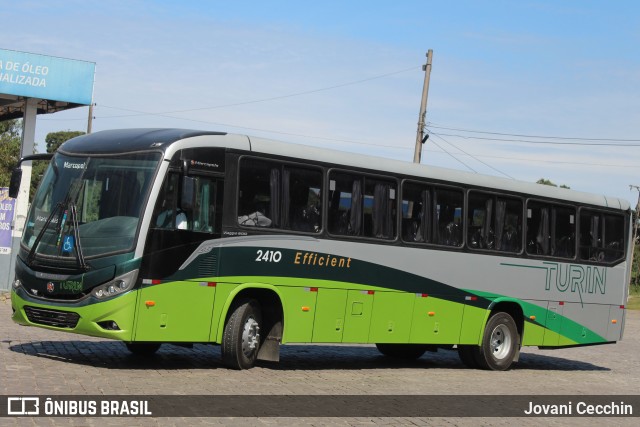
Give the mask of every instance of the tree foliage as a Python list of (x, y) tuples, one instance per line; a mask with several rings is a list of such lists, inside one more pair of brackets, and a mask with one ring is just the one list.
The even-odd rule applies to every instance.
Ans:
[(46, 146), (47, 153), (54, 153), (63, 143), (72, 138), (86, 134), (82, 131), (72, 131), (68, 130), (66, 131), (61, 131), (48, 133), (45, 138)]
[[(557, 187), (559, 186), (550, 180), (543, 178), (542, 178), (535, 182), (538, 184), (546, 185), (556, 187)], [(564, 184), (563, 184), (558, 187), (560, 188), (570, 189), (570, 187)]]
[[(60, 131), (48, 133), (45, 138), (46, 147), (47, 153), (54, 153), (63, 143), (72, 138), (86, 134), (82, 131), (73, 131), (67, 130), (65, 131)], [(31, 196), (32, 198), (44, 174), (49, 163), (48, 161), (34, 161), (32, 166), (31, 189)]]
[(640, 245), (636, 244), (634, 246), (634, 257), (632, 267), (631, 276), (631, 280), (632, 284), (637, 285), (638, 285), (640, 281), (639, 270), (640, 270), (638, 260), (638, 255), (640, 255)]
[(20, 134), (20, 127), (19, 120), (7, 120), (9, 121), (0, 122), (0, 187), (8, 187), (10, 180), (11, 173), (18, 161), (20, 156), (21, 139)]
[[(17, 119), (0, 122), (0, 187), (8, 187), (10, 180), (11, 174), (20, 158), (21, 140), (21, 121)], [(45, 140), (48, 153), (53, 153), (65, 142), (69, 139), (85, 134), (85, 132), (68, 130), (48, 133)], [(30, 189), (30, 200), (34, 195), (36, 190), (48, 165), (49, 161), (34, 161), (32, 164), (32, 169)]]

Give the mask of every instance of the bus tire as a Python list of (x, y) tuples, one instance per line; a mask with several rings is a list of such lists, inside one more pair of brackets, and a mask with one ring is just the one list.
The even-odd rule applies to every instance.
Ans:
[(477, 357), (477, 361), (480, 367), (484, 369), (500, 371), (504, 371), (510, 368), (517, 353), (520, 343), (520, 339), (514, 319), (507, 312), (498, 312), (490, 317), (485, 327), (482, 344), (478, 349)]
[(260, 346), (260, 326), (262, 320), (260, 306), (256, 300), (252, 299), (244, 299), (235, 304), (233, 310), (226, 323), (223, 336), (221, 350), (223, 363), (227, 366), (233, 369), (251, 369), (255, 364)]
[(386, 356), (401, 359), (409, 360), (416, 359), (422, 356), (427, 350), (427, 346), (419, 344), (375, 344), (380, 353)]
[(158, 351), (161, 346), (161, 343), (125, 343), (127, 348), (133, 355), (137, 356), (146, 357), (150, 356), (154, 354)]
[(479, 354), (479, 347), (474, 345), (458, 345), (458, 355), (460, 359), (465, 366), (469, 368), (475, 369), (479, 368), (478, 358)]

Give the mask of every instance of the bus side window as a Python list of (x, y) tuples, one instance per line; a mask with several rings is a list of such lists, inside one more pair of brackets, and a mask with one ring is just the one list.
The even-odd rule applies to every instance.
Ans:
[(624, 256), (625, 250), (624, 240), (625, 228), (625, 222), (623, 216), (604, 214), (604, 236), (605, 260), (607, 262), (615, 261), (620, 259)]
[(238, 223), (243, 226), (268, 227), (280, 227), (279, 215), (281, 186), (280, 182), (280, 168), (275, 164), (268, 162), (252, 159), (243, 159), (241, 163), (239, 185), (238, 218)]
[(468, 199), (468, 230), (467, 241), (470, 248), (486, 249), (507, 252), (521, 252), (521, 229), (522, 203), (519, 199), (503, 197), (491, 194), (471, 192)]
[(551, 255), (566, 258), (573, 258), (575, 254), (575, 212), (574, 208), (555, 206), (552, 211), (552, 235)]
[(349, 174), (332, 172), (330, 176), (330, 191), (329, 198), (330, 202), (329, 211), (329, 232), (336, 235), (359, 236), (362, 234), (362, 183), (361, 178)]
[(493, 220), (494, 216), (494, 197), (493, 195), (474, 192), (470, 192), (468, 200), (468, 216), (467, 229), (468, 231), (467, 240), (469, 247), (480, 249), (495, 249), (495, 236)]
[(604, 254), (601, 249), (602, 247), (601, 233), (602, 227), (601, 215), (597, 212), (585, 210), (582, 210), (580, 214), (580, 240), (579, 255), (581, 260), (602, 261), (604, 258)]
[(539, 255), (547, 255), (565, 258), (573, 258), (575, 255), (575, 209), (570, 207), (560, 206), (553, 206), (548, 204), (537, 202), (528, 202), (527, 207), (527, 253)]
[(391, 239), (395, 238), (396, 232), (396, 187), (394, 183), (375, 179), (365, 178), (364, 210), (363, 208), (364, 218), (363, 224), (364, 228), (363, 236), (372, 237), (383, 239)]
[(219, 232), (216, 226), (218, 217), (220, 214), (219, 202), (220, 198), (217, 192), (223, 186), (219, 186), (217, 181), (207, 177), (195, 176), (195, 202), (192, 210), (189, 214), (189, 230), (208, 233)]
[(581, 210), (580, 217), (580, 253), (579, 251), (580, 259), (598, 262), (609, 262), (619, 260), (624, 254), (624, 217), (617, 215), (605, 214), (600, 212), (585, 210)]
[(178, 199), (178, 187), (179, 175), (176, 173), (171, 173), (167, 175), (160, 191), (152, 219), (152, 226), (157, 228), (172, 229), (187, 229), (187, 218), (185, 213), (179, 208), (177, 203)]
[(522, 213), (522, 201), (519, 199), (506, 198), (498, 197), (496, 202), (495, 219), (496, 249), (505, 252), (520, 252), (522, 245), (521, 233)]
[(428, 187), (408, 182), (403, 183), (402, 204), (402, 214), (401, 231), (403, 240), (407, 242), (431, 242), (431, 194)]
[(282, 201), (283, 205), (283, 219), (282, 217), (283, 228), (297, 231), (319, 233), (322, 225), (322, 171), (315, 169), (308, 169), (285, 166), (283, 174), (283, 182), (284, 196)]
[(527, 253), (534, 255), (550, 255), (550, 208), (548, 205), (536, 202), (528, 202), (527, 207), (526, 236), (527, 248), (526, 246)]
[(434, 229), (435, 243), (447, 246), (461, 246), (463, 238), (462, 232), (463, 204), (464, 197), (462, 191), (439, 188), (434, 190), (435, 220)]

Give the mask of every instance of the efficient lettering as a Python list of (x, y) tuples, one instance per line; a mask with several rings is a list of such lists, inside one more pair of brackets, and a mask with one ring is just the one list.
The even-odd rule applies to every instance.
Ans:
[(296, 252), (294, 260), (294, 264), (301, 265), (336, 268), (350, 268), (351, 258), (337, 257), (330, 254), (320, 254), (313, 252)]

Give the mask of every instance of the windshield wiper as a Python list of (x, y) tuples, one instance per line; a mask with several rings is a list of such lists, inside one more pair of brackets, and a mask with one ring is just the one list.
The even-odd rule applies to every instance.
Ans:
[[(56, 246), (60, 248), (57, 256), (61, 255), (60, 251), (65, 244), (61, 245), (61, 240), (64, 234), (65, 226), (67, 227), (67, 231), (70, 233), (73, 227), (73, 245), (76, 251), (79, 268), (85, 271), (91, 269), (85, 260), (80, 239), (78, 215), (75, 201), (83, 187), (83, 178), (89, 166), (90, 159), (87, 159), (84, 169), (77, 180), (77, 185), (71, 185), (65, 197), (63, 202), (58, 202), (50, 214), (35, 240), (33, 245), (30, 250), (26, 262), (30, 267), (35, 259), (36, 249), (38, 246), (55, 215), (59, 212), (59, 217), (56, 230), (57, 238)], [(67, 217), (69, 214), (71, 223), (67, 225)], [(57, 169), (54, 162), (54, 169), (58, 176)]]
[(80, 269), (87, 271), (90, 269), (84, 258), (83, 252), (80, 239), (79, 227), (77, 209), (75, 203), (67, 200), (65, 210), (65, 203), (59, 202), (51, 212), (35, 240), (26, 259), (26, 264), (31, 267), (35, 258), (36, 249), (43, 237), (51, 222), (57, 212), (64, 213), (63, 218), (58, 220), (58, 225), (57, 232), (59, 236), (56, 246), (60, 246), (61, 237), (64, 233), (64, 228), (66, 224), (67, 212), (69, 212), (71, 224), (68, 228), (73, 228), (74, 245), (76, 250), (77, 258)]
[(71, 217), (72, 225), (74, 232), (75, 242), (77, 257), (80, 268), (85, 271), (89, 270), (89, 266), (86, 263), (84, 258), (83, 251), (81, 245), (77, 211), (75, 202), (69, 202), (69, 208), (71, 213)]

